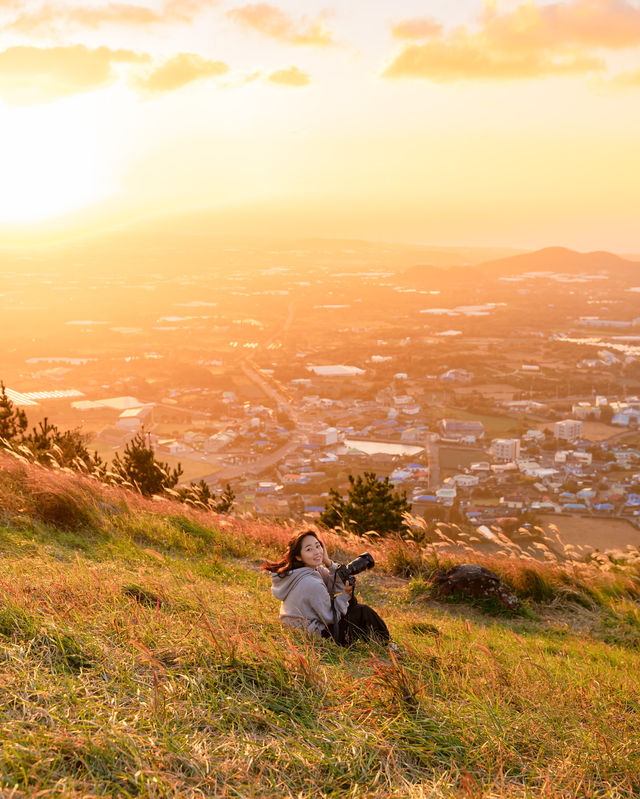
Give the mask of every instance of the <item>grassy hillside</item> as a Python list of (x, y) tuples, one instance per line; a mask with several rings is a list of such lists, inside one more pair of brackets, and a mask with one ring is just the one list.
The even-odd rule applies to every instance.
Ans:
[[(347, 559), (368, 547), (378, 559), (377, 569), (360, 581), (361, 595), (386, 617), (402, 652), (361, 644), (348, 651), (283, 630), (259, 562), (279, 551), (292, 529), (258, 522), (228, 519), (159, 501), (148, 501), (74, 474), (53, 471), (0, 458), (0, 678), (2, 682), (0, 780), (5, 796), (281, 797), (623, 797), (640, 793), (638, 662), (640, 633), (637, 552), (618, 560), (574, 557), (557, 543), (537, 541), (544, 561), (532, 559), (523, 545), (505, 543), (501, 554), (477, 554), (468, 536), (427, 545), (396, 542), (378, 546), (327, 536), (334, 556)], [(499, 572), (523, 600), (520, 612), (508, 615), (486, 605), (433, 601), (428, 581), (436, 566), (457, 562), (480, 562)]]

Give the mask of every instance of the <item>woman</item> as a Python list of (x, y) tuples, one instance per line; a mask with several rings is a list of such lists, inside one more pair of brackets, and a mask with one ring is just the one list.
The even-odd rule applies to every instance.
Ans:
[(343, 645), (350, 644), (359, 638), (370, 639), (374, 638), (384, 643), (389, 642), (389, 632), (383, 620), (368, 606), (359, 604), (353, 594), (353, 583), (344, 582), (337, 573), (339, 564), (332, 562), (323, 543), (314, 531), (308, 530), (296, 535), (289, 541), (285, 555), (278, 561), (266, 561), (262, 568), (272, 574), (272, 594), (281, 601), (280, 616), (281, 622), (287, 626), (305, 630), (316, 636), (330, 637)]

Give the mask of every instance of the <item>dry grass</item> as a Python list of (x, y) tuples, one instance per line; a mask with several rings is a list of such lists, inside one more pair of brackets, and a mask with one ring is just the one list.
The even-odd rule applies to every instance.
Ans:
[[(402, 654), (360, 644), (348, 651), (283, 630), (258, 562), (278, 552), (292, 531), (290, 527), (216, 516), (166, 502), (148, 500), (87, 478), (4, 460), (0, 465), (0, 528), (2, 568), (0, 583), (0, 679), (2, 683), (0, 785), (3, 796), (240, 797), (518, 797), (628, 797), (640, 792), (640, 755), (636, 745), (638, 712), (636, 675), (640, 630), (635, 563), (588, 563), (565, 550), (552, 562), (520, 556), (504, 542), (505, 556), (473, 549), (474, 542), (445, 528), (434, 544), (368, 542), (328, 534), (330, 548), (345, 560), (369, 547), (380, 563), (375, 575), (361, 579), (361, 592), (386, 618)], [(508, 579), (530, 610), (530, 616), (492, 618), (464, 606), (433, 603), (418, 586), (436, 566), (473, 555)], [(403, 558), (417, 569), (413, 578), (393, 578)], [(59, 495), (61, 509), (45, 518), (57, 501), (42, 500), (43, 493)], [(585, 603), (571, 600), (570, 593), (584, 592)]]

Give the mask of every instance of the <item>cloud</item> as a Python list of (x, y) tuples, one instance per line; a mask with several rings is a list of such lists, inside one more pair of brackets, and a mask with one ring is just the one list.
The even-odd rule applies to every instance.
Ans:
[(297, 66), (293, 66), (275, 71), (268, 76), (268, 81), (281, 85), (285, 85), (295, 87), (307, 86), (310, 82), (310, 76), (302, 71)]
[(607, 82), (610, 87), (625, 89), (634, 88), (640, 88), (640, 68), (633, 71), (628, 71), (617, 74), (612, 79)]
[(0, 52), (0, 94), (10, 102), (25, 104), (50, 102), (60, 98), (95, 90), (110, 84), (116, 77), (113, 65), (121, 63), (132, 64), (149, 62), (149, 55), (126, 50), (115, 50), (105, 47), (90, 49), (82, 45), (41, 48), (30, 46), (14, 46)]
[(561, 56), (527, 51), (506, 53), (486, 48), (472, 40), (464, 39), (455, 41), (436, 41), (406, 47), (383, 74), (388, 78), (407, 77), (428, 78), (442, 82), (472, 78), (477, 79), (503, 79), (526, 78), (565, 74), (579, 74), (604, 68), (604, 63), (602, 59), (580, 54)]
[(415, 18), (400, 21), (392, 26), (392, 34), (395, 38), (404, 39), (418, 39), (429, 38), (440, 35), (444, 27), (435, 20), (428, 18)]
[(197, 80), (223, 75), (229, 71), (229, 66), (221, 61), (213, 61), (206, 59), (199, 55), (190, 53), (179, 53), (144, 77), (136, 79), (135, 83), (137, 87), (147, 91), (158, 92), (172, 91)]
[(309, 20), (305, 15), (296, 21), (279, 8), (265, 3), (255, 3), (232, 9), (228, 11), (226, 16), (244, 27), (255, 30), (264, 35), (292, 45), (304, 45), (325, 46), (333, 44), (332, 35), (325, 27), (322, 16), (315, 20)]
[(428, 20), (406, 20), (393, 27), (392, 32), (401, 38), (428, 38), (427, 42), (406, 44), (382, 75), (391, 78), (408, 77), (442, 81), (462, 79), (503, 79), (586, 73), (605, 69), (604, 52), (640, 46), (640, 9), (627, 0), (571, 0), (543, 5), (528, 1), (500, 13), (495, 3), (488, 2), (475, 27), (462, 26), (445, 33), (429, 32)]
[(595, 47), (615, 50), (640, 45), (640, 8), (627, 0), (571, 0), (542, 6), (532, 2), (526, 2), (518, 6), (511, 12), (500, 15), (494, 6), (487, 6), (483, 17), (486, 33), (492, 41), (503, 47), (550, 48), (577, 46), (582, 47)]
[(202, 10), (216, 4), (214, 0), (167, 0), (160, 10), (146, 6), (129, 3), (110, 2), (97, 6), (78, 6), (64, 7), (57, 3), (44, 3), (39, 9), (31, 11), (23, 11), (5, 27), (27, 34), (50, 32), (73, 25), (80, 27), (96, 29), (104, 25), (112, 25), (126, 27), (141, 27), (153, 24), (171, 24), (190, 21)]

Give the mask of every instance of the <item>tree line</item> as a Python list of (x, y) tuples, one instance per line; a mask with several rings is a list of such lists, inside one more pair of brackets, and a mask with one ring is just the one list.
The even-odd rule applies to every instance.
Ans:
[(89, 474), (105, 483), (116, 484), (135, 490), (144, 496), (163, 495), (178, 501), (227, 514), (232, 508), (236, 497), (228, 483), (220, 494), (216, 495), (204, 480), (185, 486), (176, 487), (184, 471), (180, 463), (174, 468), (156, 458), (148, 436), (144, 430), (139, 431), (127, 444), (123, 453), (116, 453), (110, 465), (95, 450), (92, 454), (87, 447), (87, 436), (78, 429), (63, 432), (46, 418), (28, 432), (29, 423), (25, 411), (15, 406), (7, 394), (4, 383), (0, 380), (0, 445), (15, 456), (53, 468), (66, 468)]
[[(222, 513), (229, 513), (234, 506), (235, 494), (228, 483), (222, 492), (215, 494), (204, 480), (185, 486), (177, 486), (183, 471), (181, 464), (173, 468), (156, 458), (147, 433), (142, 429), (126, 444), (123, 454), (117, 453), (109, 465), (95, 450), (92, 454), (87, 447), (87, 436), (77, 429), (62, 432), (46, 418), (30, 430), (26, 413), (15, 405), (7, 395), (4, 383), (0, 382), (0, 446), (14, 455), (53, 468), (66, 468), (89, 474), (105, 483), (116, 484), (132, 489), (147, 497), (160, 495), (188, 504)], [(388, 477), (381, 479), (372, 472), (365, 472), (363, 476), (348, 475), (349, 487), (345, 498), (334, 488), (330, 489), (327, 503), (320, 517), (320, 522), (328, 527), (362, 536), (368, 533), (383, 535), (401, 533), (405, 526), (405, 516), (412, 509), (405, 492), (395, 492)]]

